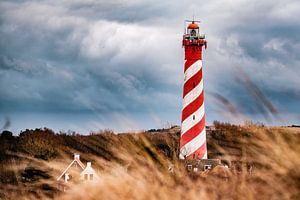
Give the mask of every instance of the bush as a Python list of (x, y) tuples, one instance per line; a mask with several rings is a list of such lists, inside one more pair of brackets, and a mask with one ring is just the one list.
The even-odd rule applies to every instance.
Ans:
[(59, 144), (59, 142), (53, 131), (49, 129), (38, 129), (34, 130), (27, 130), (23, 132), (20, 133), (20, 139), (19, 143), (20, 149), (22, 152), (27, 153), (33, 157), (42, 159), (47, 160), (56, 156), (57, 155), (57, 151), (55, 147)]

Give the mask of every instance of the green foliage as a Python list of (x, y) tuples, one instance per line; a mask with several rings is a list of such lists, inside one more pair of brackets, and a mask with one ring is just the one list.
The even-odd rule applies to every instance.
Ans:
[(57, 155), (57, 151), (56, 147), (60, 144), (58, 139), (52, 130), (44, 128), (44, 129), (27, 130), (23, 132), (20, 133), (19, 144), (20, 151), (28, 154), (36, 158), (47, 160), (56, 156)]

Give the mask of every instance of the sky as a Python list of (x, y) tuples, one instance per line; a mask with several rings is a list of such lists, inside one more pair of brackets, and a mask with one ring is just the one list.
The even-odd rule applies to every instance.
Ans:
[(213, 1), (193, 0), (140, 0), (88, 0), (84, 1), (74, 0), (44, 0), (40, 1), (28, 0), (1, 0), (0, 5), (0, 130), (7, 129), (17, 134), (24, 129), (47, 127), (59, 131), (74, 131), (84, 134), (105, 129), (109, 129), (119, 132), (167, 127), (180, 124), (182, 99), (184, 51), (181, 45), (185, 19), (196, 19), (201, 21), (201, 32), (205, 33), (208, 46), (203, 55), (203, 64), (206, 118), (208, 125), (215, 120), (233, 123), (242, 123), (249, 120), (271, 125), (283, 125), (300, 124), (300, 0), (217, 0)]

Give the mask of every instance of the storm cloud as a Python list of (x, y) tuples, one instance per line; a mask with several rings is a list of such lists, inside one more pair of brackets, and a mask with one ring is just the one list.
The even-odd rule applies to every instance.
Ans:
[[(300, 49), (300, 3), (294, 0), (280, 1), (262, 1), (255, 0), (229, 1), (225, 0), (211, 1), (142, 1), (134, 0), (92, 1), (32, 1), (1, 1), (0, 9), (0, 120), (11, 119), (11, 129), (17, 131), (22, 129), (47, 126), (56, 130), (65, 130), (70, 129), (82, 132), (107, 128), (122, 131), (161, 127), (170, 124), (179, 124), (180, 120), (183, 74), (183, 50), (181, 46), (184, 19), (190, 19), (193, 15), (202, 21), (201, 25), (202, 31), (206, 34), (209, 46), (204, 55), (204, 74), (206, 94), (206, 115), (209, 123), (216, 119), (238, 123), (242, 120), (260, 120), (265, 123), (276, 124), (290, 124), (299, 122), (300, 60), (298, 53)], [(231, 113), (233, 107), (238, 116), (244, 116), (235, 118)], [(263, 102), (256, 94), (263, 95)], [(224, 98), (227, 103), (223, 106)]]

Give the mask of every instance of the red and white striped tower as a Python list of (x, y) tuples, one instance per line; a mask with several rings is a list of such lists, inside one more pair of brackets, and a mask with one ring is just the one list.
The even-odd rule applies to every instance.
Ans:
[(181, 129), (180, 148), (180, 159), (193, 159), (197, 158), (202, 159), (207, 159), (206, 134), (205, 123), (204, 100), (203, 80), (202, 75), (202, 51), (203, 45), (206, 50), (207, 44), (204, 35), (199, 35), (199, 25), (194, 21), (185, 21), (190, 23), (185, 28), (185, 33), (183, 37), (183, 46), (185, 49), (184, 81), (183, 94), (182, 123)]

